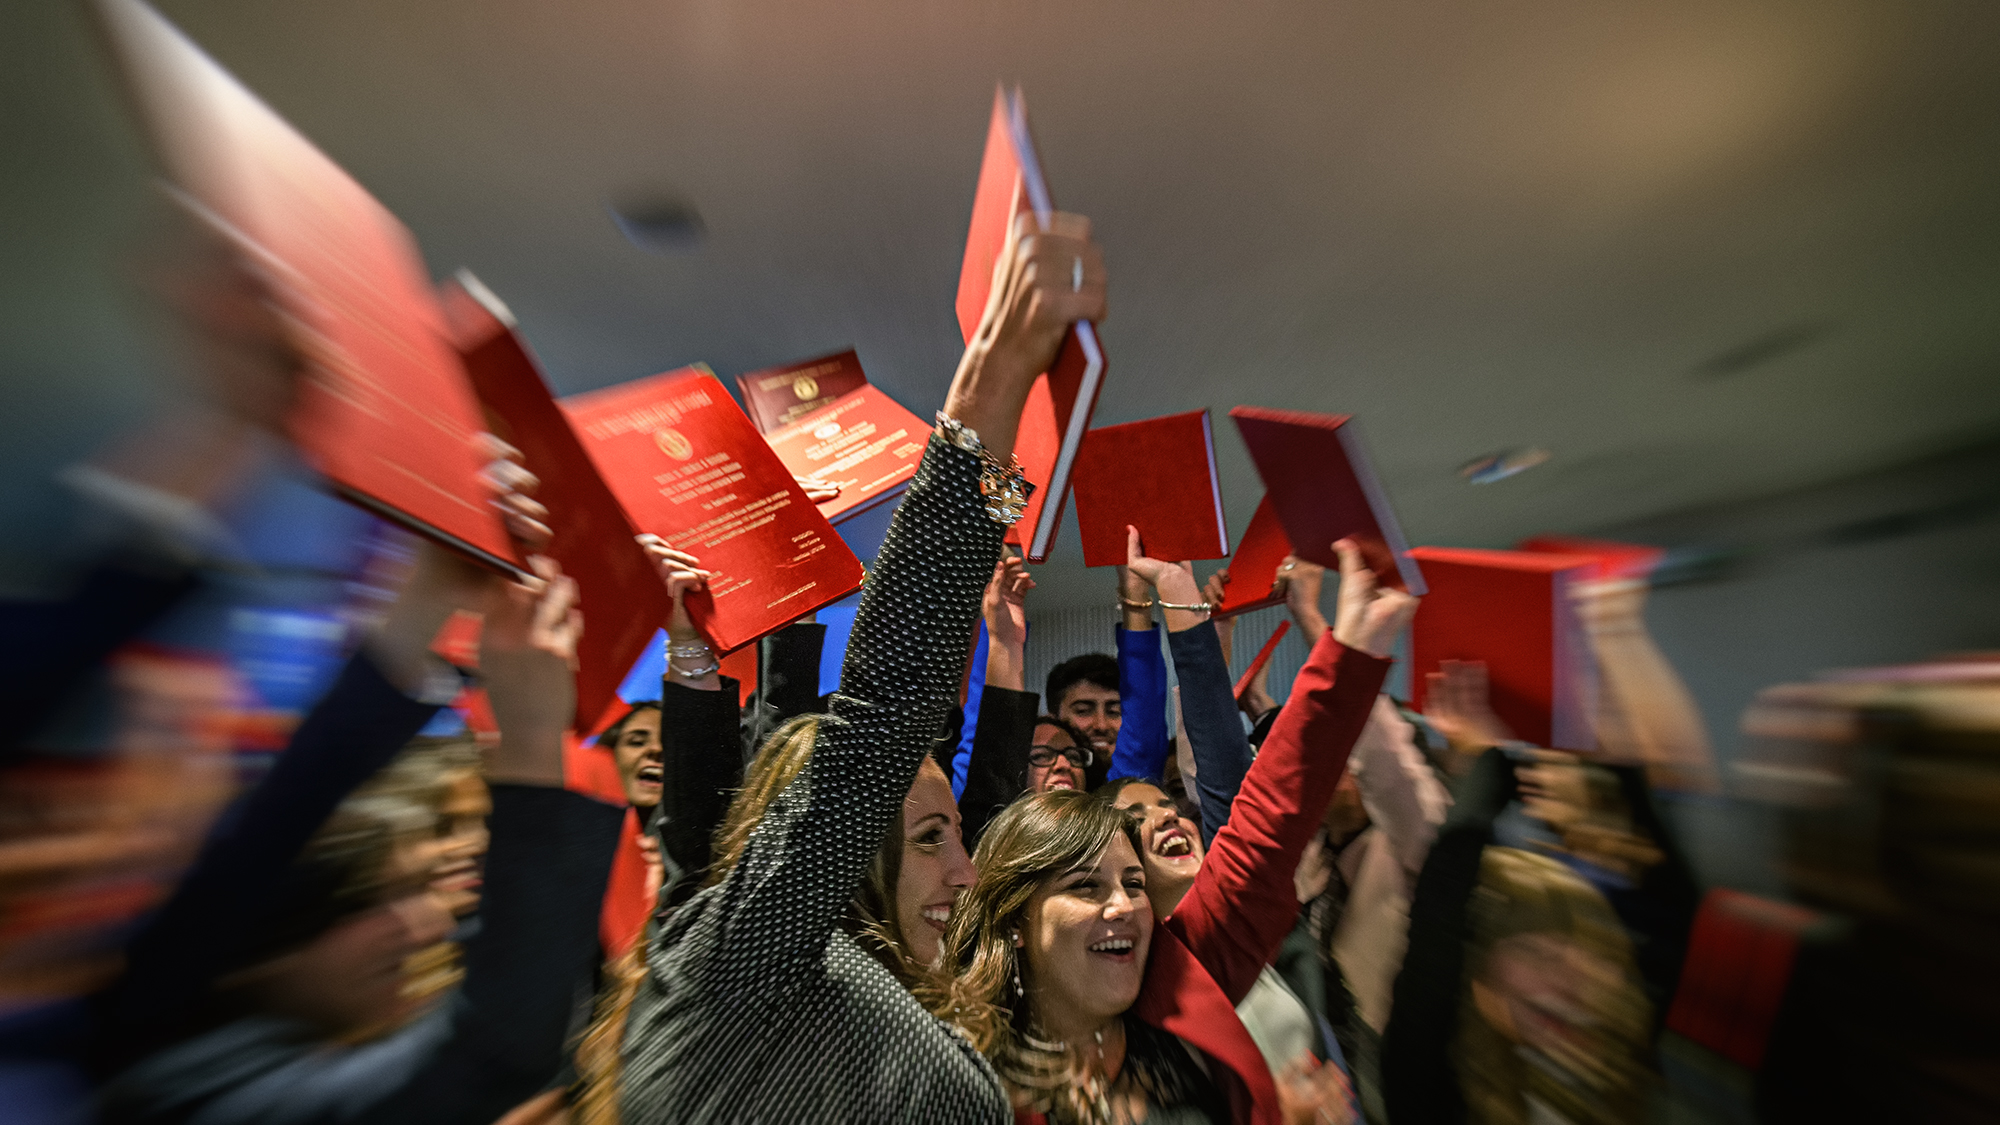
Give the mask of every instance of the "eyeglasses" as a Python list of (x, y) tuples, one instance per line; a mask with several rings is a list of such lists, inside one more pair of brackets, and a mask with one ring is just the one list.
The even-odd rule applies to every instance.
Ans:
[(1030, 748), (1029, 763), (1038, 768), (1047, 768), (1053, 766), (1059, 757), (1066, 758), (1080, 768), (1088, 768), (1093, 764), (1094, 756), (1088, 748), (1080, 746), (1058, 747), (1043, 745), (1036, 745)]

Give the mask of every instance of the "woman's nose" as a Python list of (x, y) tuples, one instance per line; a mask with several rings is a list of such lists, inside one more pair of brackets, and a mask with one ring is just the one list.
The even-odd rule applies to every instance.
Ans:
[(945, 849), (946, 863), (944, 878), (945, 884), (956, 889), (963, 889), (971, 886), (976, 882), (977, 872), (970, 860), (961, 838), (953, 838), (948, 841)]

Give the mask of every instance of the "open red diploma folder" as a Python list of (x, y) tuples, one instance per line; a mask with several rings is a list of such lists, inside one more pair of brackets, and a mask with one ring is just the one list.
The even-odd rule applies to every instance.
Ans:
[(832, 523), (839, 524), (901, 497), (914, 477), (932, 428), (878, 387), (865, 384), (766, 436), (766, 441), (792, 474), (812, 481), (839, 485), (839, 495), (818, 505), (820, 512)]
[(1136, 526), (1148, 557), (1175, 562), (1224, 557), (1229, 551), (1208, 412), (1203, 410), (1093, 429), (1087, 433), (1075, 464), (1074, 493), (1085, 561), (1088, 566), (1122, 565), (1127, 559), (1127, 525)]
[(94, 10), (127, 86), (183, 202), (236, 246), (268, 280), (290, 323), (290, 343), (307, 361), (287, 427), (304, 458), (342, 497), (501, 570), (518, 569), (519, 559), (480, 475), (484, 458), (475, 441), (482, 424), (479, 407), (446, 335), (434, 292), (412, 239), (396, 218), (339, 167), (152, 9), (137, 0), (96, 0)]
[(1230, 561), (1224, 601), (1213, 616), (1220, 619), (1285, 603), (1285, 593), (1273, 591), (1283, 559), (1292, 552), (1290, 542), (1268, 495), (1261, 499)]
[(512, 315), (475, 277), (463, 272), (442, 288), (443, 308), (468, 374), (485, 409), (489, 430), (522, 451), (525, 466), (541, 480), (536, 496), (547, 508), (552, 537), (547, 552), (576, 583), (586, 626), (578, 646), (576, 730), (586, 732), (596, 729), (607, 708), (616, 702), (616, 690), (658, 628), (667, 622), (673, 604), (655, 569), (634, 539), (636, 532), (574, 433), (564, 412), (551, 395), (536, 361), (514, 329)]
[(857, 589), (864, 577), (861, 565), (720, 383), (706, 369), (686, 368), (567, 398), (562, 402), (582, 443), (635, 527), (699, 558), (702, 568), (714, 572), (706, 594), (688, 600), (689, 612), (720, 652), (732, 651)]
[(774, 368), (738, 375), (736, 381), (747, 413), (760, 432), (770, 434), (828, 405), (841, 396), (865, 387), (868, 383), (855, 351), (851, 349), (841, 353)]
[(1240, 406), (1230, 411), (1267, 491), (1266, 495), (1298, 556), (1337, 571), (1339, 564), (1331, 544), (1347, 536), (1357, 541), (1364, 560), (1382, 583), (1418, 595), (1425, 594), (1425, 577), (1410, 556), (1397, 521), (1347, 415), (1326, 415)]
[[(1033, 384), (1020, 422), (1014, 452), (1033, 488), (1022, 519), (1009, 533), (1008, 541), (1020, 545), (1029, 562), (1043, 563), (1051, 552), (1069, 489), (1072, 469), (1097, 400), (1106, 360), (1092, 323), (1078, 322), (1065, 337), (1053, 366)], [(988, 303), (995, 266), (1007, 244), (1016, 215), (1030, 210), (1045, 222), (1054, 209), (1028, 127), (1024, 102), (1018, 89), (1011, 94), (997, 90), (976, 192), (955, 307), (965, 341), (972, 341)]]
[(1549, 748), (1588, 751), (1597, 746), (1592, 723), (1595, 695), (1595, 664), (1569, 596), (1571, 583), (1587, 577), (1596, 561), (1589, 557), (1508, 551), (1424, 547), (1411, 550), (1429, 581), (1429, 592), (1420, 604), (1411, 631), (1411, 666), (1414, 701), (1421, 710), (1427, 694), (1426, 674), (1437, 672), (1442, 660), (1481, 661), (1487, 667), (1493, 711), (1522, 739)]

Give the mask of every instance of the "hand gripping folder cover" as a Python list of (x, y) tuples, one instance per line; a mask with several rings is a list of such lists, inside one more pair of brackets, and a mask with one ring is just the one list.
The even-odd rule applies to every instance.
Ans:
[(1230, 561), (1224, 601), (1214, 615), (1218, 620), (1284, 603), (1286, 599), (1282, 590), (1274, 591), (1279, 568), (1293, 549), (1268, 495), (1261, 499)]
[(287, 429), (306, 460), (340, 496), (500, 570), (519, 570), (520, 561), (481, 477), (480, 408), (447, 337), (434, 290), (408, 231), (358, 183), (152, 9), (137, 0), (97, 0), (94, 10), (105, 39), (182, 203), (264, 275), (288, 321), (289, 344), (305, 359)]
[[(1078, 321), (1066, 335), (1051, 369), (1036, 380), (1029, 395), (1016, 438), (1015, 452), (1033, 489), (1023, 516), (1007, 539), (1021, 546), (1028, 561), (1040, 563), (1048, 559), (1061, 519), (1073, 468), (1101, 386), (1106, 361), (1093, 324)], [(1018, 89), (1011, 94), (997, 90), (973, 208), (956, 303), (963, 338), (969, 342), (977, 330), (988, 301), (995, 264), (1004, 250), (1016, 215), (1030, 210), (1045, 222), (1054, 209), (1028, 127), (1024, 102)]]
[(855, 590), (864, 578), (860, 564), (721, 384), (706, 369), (686, 368), (567, 398), (563, 404), (583, 444), (635, 527), (698, 557), (703, 568), (714, 572), (707, 592), (688, 601), (690, 614), (721, 652), (730, 652)]
[(515, 329), (512, 313), (471, 274), (463, 271), (441, 291), (445, 313), (468, 374), (486, 411), (489, 430), (522, 451), (525, 466), (541, 480), (536, 496), (547, 508), (552, 537), (547, 552), (576, 583), (586, 626), (578, 646), (576, 731), (596, 730), (607, 709), (617, 704), (616, 689), (671, 612), (671, 598), (650, 561), (634, 539), (635, 531), (620, 504), (595, 467), (546, 384), (538, 364)]
[(1356, 540), (1365, 561), (1383, 584), (1421, 595), (1425, 592), (1425, 577), (1410, 556), (1393, 511), (1358, 440), (1350, 415), (1325, 415), (1241, 406), (1230, 411), (1267, 491), (1266, 495), (1298, 556), (1335, 570), (1339, 564), (1331, 544), (1344, 537)]
[(1074, 493), (1085, 561), (1088, 566), (1122, 565), (1127, 559), (1127, 525), (1137, 527), (1147, 556), (1176, 562), (1224, 557), (1228, 552), (1228, 539), (1215, 463), (1209, 414), (1203, 410), (1093, 429), (1086, 435), (1076, 462)]
[(1594, 750), (1595, 663), (1570, 598), (1571, 583), (1587, 577), (1595, 561), (1589, 557), (1509, 551), (1422, 547), (1411, 550), (1429, 581), (1429, 591), (1418, 609), (1411, 631), (1411, 668), (1414, 701), (1420, 710), (1426, 701), (1427, 677), (1445, 660), (1484, 662), (1488, 674), (1492, 708), (1519, 738), (1545, 747), (1579, 751)]

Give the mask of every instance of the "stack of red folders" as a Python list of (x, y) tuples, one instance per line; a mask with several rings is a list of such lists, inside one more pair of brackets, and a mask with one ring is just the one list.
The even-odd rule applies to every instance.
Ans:
[(1094, 429), (1087, 434), (1076, 462), (1074, 493), (1085, 561), (1088, 566), (1122, 565), (1127, 559), (1127, 526), (1137, 527), (1147, 556), (1174, 562), (1218, 558), (1229, 552), (1208, 411), (1203, 410)]
[[(1106, 361), (1093, 325), (1079, 321), (1065, 337), (1051, 369), (1034, 382), (1019, 425), (1014, 452), (1033, 488), (1023, 517), (1009, 533), (1008, 541), (1020, 545), (1027, 560), (1043, 563), (1051, 553), (1070, 485), (1072, 470), (1098, 396)], [(971, 342), (988, 303), (994, 268), (1005, 248), (1015, 216), (1029, 211), (1045, 222), (1054, 209), (1028, 127), (1024, 102), (1018, 89), (1011, 94), (997, 90), (963, 259), (956, 306), (964, 340)]]
[(298, 380), (287, 428), (305, 459), (344, 498), (500, 570), (518, 570), (520, 561), (483, 481), (479, 407), (447, 339), (434, 292), (413, 241), (401, 223), (350, 176), (152, 9), (137, 0), (101, 0), (93, 8), (122, 77), (182, 202), (213, 235), (254, 264), (290, 323), (288, 344), (310, 371)]
[(1550, 748), (1587, 751), (1597, 746), (1592, 721), (1596, 691), (1595, 663), (1570, 596), (1572, 583), (1587, 578), (1596, 562), (1591, 557), (1508, 551), (1424, 547), (1410, 553), (1421, 562), (1429, 587), (1411, 627), (1411, 668), (1414, 700), (1421, 710), (1427, 694), (1427, 674), (1437, 672), (1444, 661), (1482, 662), (1486, 667), (1492, 708), (1518, 738)]
[(761, 433), (770, 434), (831, 403), (841, 396), (867, 386), (868, 382), (855, 351), (851, 349), (844, 352), (736, 376), (736, 382), (747, 413)]
[(1225, 618), (1283, 603), (1286, 599), (1281, 587), (1277, 589), (1278, 569), (1293, 550), (1268, 495), (1260, 500), (1230, 561), (1224, 601), (1214, 614), (1215, 618)]
[(1400, 527), (1347, 415), (1325, 415), (1239, 406), (1230, 411), (1267, 491), (1266, 498), (1275, 511), (1297, 556), (1335, 570), (1340, 564), (1331, 544), (1344, 537), (1356, 540), (1363, 558), (1382, 584), (1420, 595), (1425, 592), (1425, 577), (1409, 555)]
[(552, 537), (547, 552), (576, 583), (586, 626), (578, 645), (576, 730), (596, 730), (607, 709), (617, 704), (617, 687), (671, 611), (671, 599), (650, 560), (635, 541), (635, 531), (615, 495), (600, 476), (559, 405), (551, 395), (536, 361), (516, 332), (508, 309), (470, 274), (462, 271), (442, 292), (446, 316), (468, 374), (486, 411), (489, 430), (521, 451), (525, 466), (541, 480), (536, 496), (547, 508)]
[(568, 398), (562, 402), (585, 449), (635, 527), (699, 558), (702, 568), (715, 572), (706, 592), (687, 601), (696, 623), (721, 652), (732, 651), (857, 589), (863, 578), (861, 565), (720, 383), (707, 369), (686, 368)]

